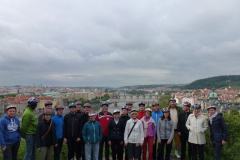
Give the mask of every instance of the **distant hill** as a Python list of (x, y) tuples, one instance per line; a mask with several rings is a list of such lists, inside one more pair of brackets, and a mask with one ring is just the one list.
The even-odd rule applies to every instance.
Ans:
[(138, 85), (128, 86), (124, 86), (117, 89), (127, 89), (136, 90), (147, 89), (162, 88), (179, 88), (179, 86), (183, 86), (184, 85), (169, 84), (152, 84), (148, 85)]
[(220, 76), (208, 78), (197, 80), (187, 85), (183, 86), (184, 89), (192, 89), (209, 88), (209, 89), (216, 88), (214, 89), (219, 88), (228, 87), (228, 86), (240, 88), (240, 75), (229, 75), (227, 76)]

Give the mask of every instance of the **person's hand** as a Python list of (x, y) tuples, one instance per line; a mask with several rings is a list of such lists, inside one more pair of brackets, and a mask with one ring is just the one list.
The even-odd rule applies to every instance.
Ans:
[(126, 148), (128, 144), (128, 143), (123, 144), (125, 145)]
[(171, 144), (171, 141), (169, 140), (168, 139), (167, 144)]
[(222, 145), (226, 144), (226, 141), (224, 140), (222, 140)]
[(76, 142), (80, 142), (80, 140), (82, 139), (78, 138), (77, 137)]
[(37, 150), (40, 152), (41, 150), (40, 146)]
[(178, 132), (178, 135), (181, 136), (181, 132)]
[(7, 150), (6, 149), (6, 146), (2, 146), (1, 149), (3, 151)]
[(121, 141), (120, 144), (123, 145), (124, 143), (125, 142)]
[(64, 138), (63, 143), (66, 144), (67, 144), (67, 138)]
[(55, 144), (54, 147), (58, 147), (58, 144)]
[(155, 144), (155, 139), (153, 139), (153, 144)]
[(108, 144), (111, 145), (111, 141), (108, 141)]
[(161, 143), (161, 139), (158, 139), (157, 142), (160, 143)]

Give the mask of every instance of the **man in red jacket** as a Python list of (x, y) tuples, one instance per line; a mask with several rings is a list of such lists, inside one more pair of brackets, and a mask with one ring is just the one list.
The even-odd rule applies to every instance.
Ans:
[(103, 137), (102, 136), (102, 141), (100, 143), (99, 156), (99, 160), (102, 160), (103, 154), (103, 150), (105, 144), (105, 160), (109, 160), (109, 143), (108, 145), (109, 138), (108, 140), (109, 136), (109, 131), (108, 127), (109, 123), (113, 118), (112, 114), (109, 112), (108, 111), (108, 103), (105, 103), (101, 104), (101, 107), (102, 111), (98, 114), (97, 119), (99, 122), (102, 129)]
[(137, 117), (138, 120), (139, 118), (139, 120), (145, 116), (145, 103), (141, 102), (140, 104), (139, 102), (139, 109)]

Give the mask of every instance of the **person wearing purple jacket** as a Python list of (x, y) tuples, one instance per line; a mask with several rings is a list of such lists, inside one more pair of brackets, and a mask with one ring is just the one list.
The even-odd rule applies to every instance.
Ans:
[(143, 123), (144, 135), (143, 152), (142, 156), (143, 160), (146, 160), (147, 158), (147, 147), (148, 149), (148, 160), (153, 160), (153, 145), (155, 142), (155, 135), (156, 125), (152, 117), (151, 116), (152, 110), (150, 108), (146, 108), (145, 111), (145, 115), (141, 120)]

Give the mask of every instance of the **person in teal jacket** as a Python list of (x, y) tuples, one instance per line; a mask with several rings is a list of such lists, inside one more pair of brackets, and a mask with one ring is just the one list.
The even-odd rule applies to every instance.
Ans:
[(89, 120), (88, 122), (84, 124), (82, 132), (83, 139), (85, 144), (85, 160), (98, 160), (99, 152), (99, 144), (102, 138), (102, 133), (100, 124), (96, 120), (96, 113), (90, 113), (89, 116)]
[(26, 143), (26, 151), (24, 156), (24, 160), (35, 160), (35, 151), (37, 127), (38, 122), (36, 114), (34, 112), (37, 106), (38, 102), (38, 100), (34, 97), (32, 97), (28, 99), (28, 105), (25, 110), (23, 114), (21, 126), (21, 129), (20, 129), (22, 137), (25, 139)]

